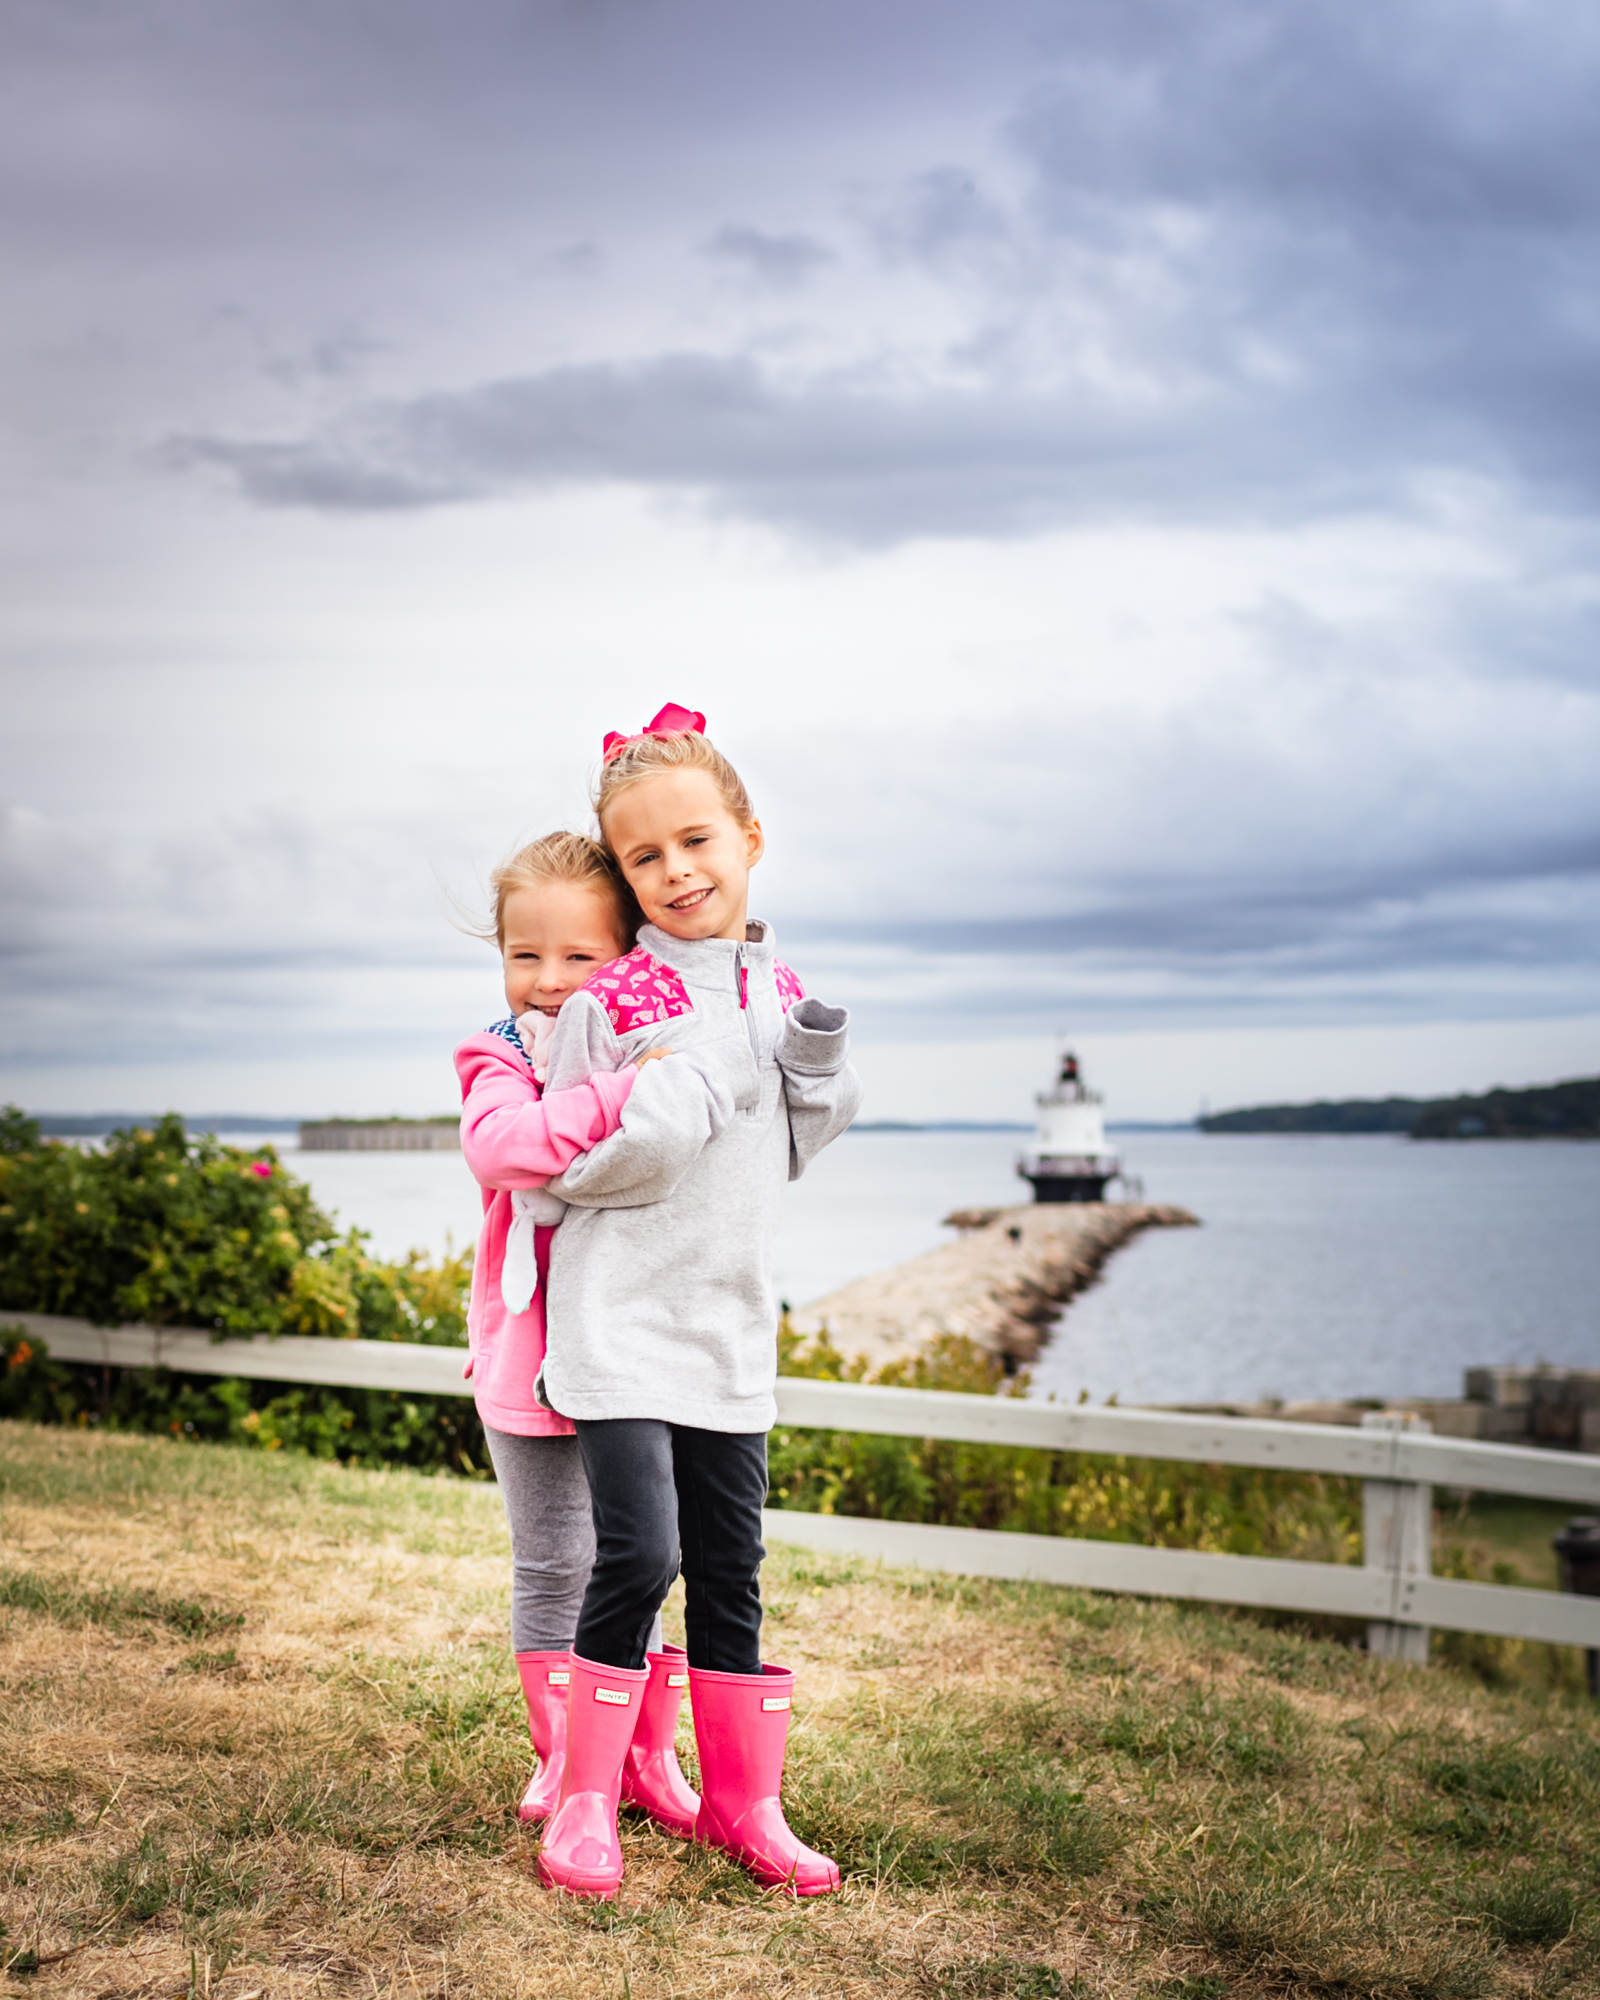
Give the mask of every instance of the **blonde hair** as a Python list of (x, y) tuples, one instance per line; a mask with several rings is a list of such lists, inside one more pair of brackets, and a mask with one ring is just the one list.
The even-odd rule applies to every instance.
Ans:
[(493, 940), (503, 948), (505, 908), (509, 896), (517, 891), (556, 882), (586, 885), (611, 899), (618, 934), (626, 950), (633, 946), (642, 916), (633, 894), (609, 851), (590, 836), (561, 830), (534, 841), (512, 854), (492, 871), (489, 881), (493, 897)]
[(691, 730), (665, 735), (646, 735), (631, 740), (609, 761), (602, 765), (593, 793), (593, 805), (600, 828), (600, 841), (606, 844), (605, 814), (621, 793), (650, 776), (672, 769), (701, 769), (711, 776), (726, 809), (740, 827), (749, 826), (756, 817), (744, 784), (725, 756), (701, 732)]

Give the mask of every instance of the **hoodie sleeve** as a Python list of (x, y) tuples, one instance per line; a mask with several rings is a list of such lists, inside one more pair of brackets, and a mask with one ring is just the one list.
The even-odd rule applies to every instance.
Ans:
[(677, 1052), (642, 1066), (616, 1134), (577, 1159), (550, 1189), (573, 1205), (592, 1207), (635, 1207), (669, 1198), (707, 1144), (731, 1122), (734, 1110), (733, 1092), (726, 1083), (703, 1071), (691, 1056)]
[(710, 1139), (724, 1128), (733, 1115), (732, 1091), (727, 1084), (707, 1074), (691, 1056), (677, 1052), (636, 1068), (602, 1007), (592, 994), (579, 992), (562, 1008), (550, 1052), (546, 1078), (553, 1087), (582, 1075), (623, 1067), (636, 1078), (619, 1130), (576, 1161), (552, 1186), (552, 1191), (571, 1204), (588, 1207), (637, 1207), (669, 1197)]
[(521, 1056), (496, 1037), (476, 1036), (463, 1043), (454, 1056), (463, 1094), (461, 1145), (468, 1168), (481, 1185), (488, 1188), (528, 1188), (544, 1184), (592, 1146), (616, 1132), (638, 1074), (631, 1066), (616, 1072), (601, 1070), (584, 1081), (540, 1095), (530, 1069)]
[(862, 1093), (859, 1079), (848, 1059), (848, 1010), (828, 1007), (813, 998), (803, 998), (790, 1007), (785, 1016), (776, 1051), (788, 1105), (791, 1137), (789, 1179), (797, 1180), (819, 1152), (850, 1125), (859, 1108)]

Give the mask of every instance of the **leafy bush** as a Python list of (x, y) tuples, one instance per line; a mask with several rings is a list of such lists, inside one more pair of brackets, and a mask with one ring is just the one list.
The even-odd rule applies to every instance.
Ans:
[(251, 1150), (190, 1136), (173, 1113), (152, 1127), (115, 1132), (100, 1152), (43, 1140), (37, 1124), (10, 1106), (0, 1113), (0, 1309), (47, 1312), (107, 1325), (134, 1323), (203, 1327), (220, 1334), (293, 1333), (463, 1344), (469, 1260), (461, 1256), (434, 1267), (417, 1251), (401, 1262), (381, 1263), (367, 1255), (362, 1231), (343, 1234), (269, 1145)]
[[(1027, 1448), (779, 1427), (770, 1436), (771, 1506), (805, 1511), (1311, 1560), (1353, 1561), (1359, 1556), (1361, 1520), (1357, 1483), (1308, 1475), (1094, 1456)], [(1021, 1393), (1027, 1378), (1005, 1376), (1000, 1361), (965, 1337), (944, 1336), (918, 1355), (870, 1371), (864, 1361), (846, 1361), (823, 1332), (809, 1341), (784, 1324), (778, 1336), (781, 1374), (973, 1393)]]
[[(109, 1325), (132, 1322), (205, 1328), (219, 1338), (232, 1334), (303, 1334), (459, 1346), (465, 1343), (471, 1253), (432, 1264), (420, 1251), (388, 1263), (370, 1257), (360, 1230), (343, 1233), (269, 1146), (251, 1150), (188, 1136), (178, 1116), (113, 1135), (101, 1152), (51, 1142), (14, 1107), (0, 1113), (0, 1310), (47, 1312)], [(105, 1369), (59, 1363), (19, 1327), (0, 1331), (0, 1415), (306, 1451), (315, 1457), (481, 1473), (488, 1462), (476, 1413), (466, 1399), (180, 1375), (153, 1369)]]

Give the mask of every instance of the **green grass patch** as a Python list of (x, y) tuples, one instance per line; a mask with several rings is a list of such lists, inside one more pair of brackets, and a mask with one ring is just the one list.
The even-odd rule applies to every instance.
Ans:
[(988, 1957), (966, 1961), (950, 1966), (939, 1974), (936, 1990), (941, 2000), (1059, 2000), (1071, 1991), (1061, 1973), (1048, 1965), (1021, 1960), (1002, 1953)]
[(1429, 1922), (1400, 1888), (1369, 1879), (1353, 1888), (1302, 1873), (1294, 1880), (1211, 1881), (1153, 1911), (1167, 1934), (1188, 1945), (1204, 1947), (1222, 1964), (1231, 1979), (1339, 2000), (1482, 2000), (1497, 1984), (1492, 1954), (1481, 1937)]
[(843, 1866), (872, 1879), (929, 1882), (973, 1871), (996, 1876), (1031, 1875), (1072, 1879), (1100, 1872), (1127, 1836), (1120, 1817), (1104, 1800), (1092, 1798), (1076, 1766), (1071, 1724), (1058, 1703), (1039, 1698), (1006, 1702), (902, 1699), (889, 1711), (877, 1703), (859, 1702), (842, 1730), (829, 1731), (795, 1793), (796, 1820), (812, 1830), (806, 1836), (836, 1852)]
[(1120, 1703), (1099, 1732), (1100, 1742), (1144, 1767), (1157, 1763), (1204, 1769), (1220, 1776), (1249, 1780), (1279, 1779), (1291, 1772), (1308, 1733), (1298, 1712), (1280, 1696), (1252, 1689), (1228, 1695), (1208, 1686), (1187, 1691), (1176, 1703), (1155, 1704), (1135, 1699)]
[(0, 1608), (27, 1611), (65, 1625), (92, 1624), (123, 1631), (141, 1622), (164, 1626), (189, 1639), (202, 1638), (237, 1629), (245, 1623), (244, 1612), (190, 1598), (168, 1597), (156, 1591), (104, 1584), (85, 1585), (65, 1575), (41, 1571), (0, 1569)]
[(1574, 1929), (1578, 1914), (1578, 1898), (1569, 1882), (1541, 1872), (1513, 1876), (1490, 1889), (1483, 1897), (1479, 1909), (1491, 1933), (1507, 1946), (1550, 1948), (1565, 1942)]

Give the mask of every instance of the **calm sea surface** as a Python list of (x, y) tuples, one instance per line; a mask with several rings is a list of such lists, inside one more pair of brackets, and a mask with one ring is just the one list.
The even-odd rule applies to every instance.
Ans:
[[(1105, 1281), (1070, 1306), (1034, 1371), (1039, 1393), (1143, 1401), (1344, 1395), (1460, 1394), (1462, 1368), (1475, 1362), (1553, 1361), (1600, 1367), (1600, 1144), (1416, 1144), (1393, 1138), (1210, 1137), (1186, 1133), (1125, 1133), (1117, 1140), (1152, 1200), (1182, 1203), (1202, 1218), (1201, 1229), (1150, 1232), (1114, 1258)], [(797, 1305), (947, 1240), (939, 1220), (954, 1207), (1008, 1203), (1027, 1192), (1011, 1171), (1021, 1133), (847, 1134), (791, 1189), (774, 1265), (779, 1295)], [(370, 1230), (379, 1255), (473, 1241), (480, 1201), (458, 1153), (422, 1155), (300, 1154), (292, 1162), (342, 1220)]]

